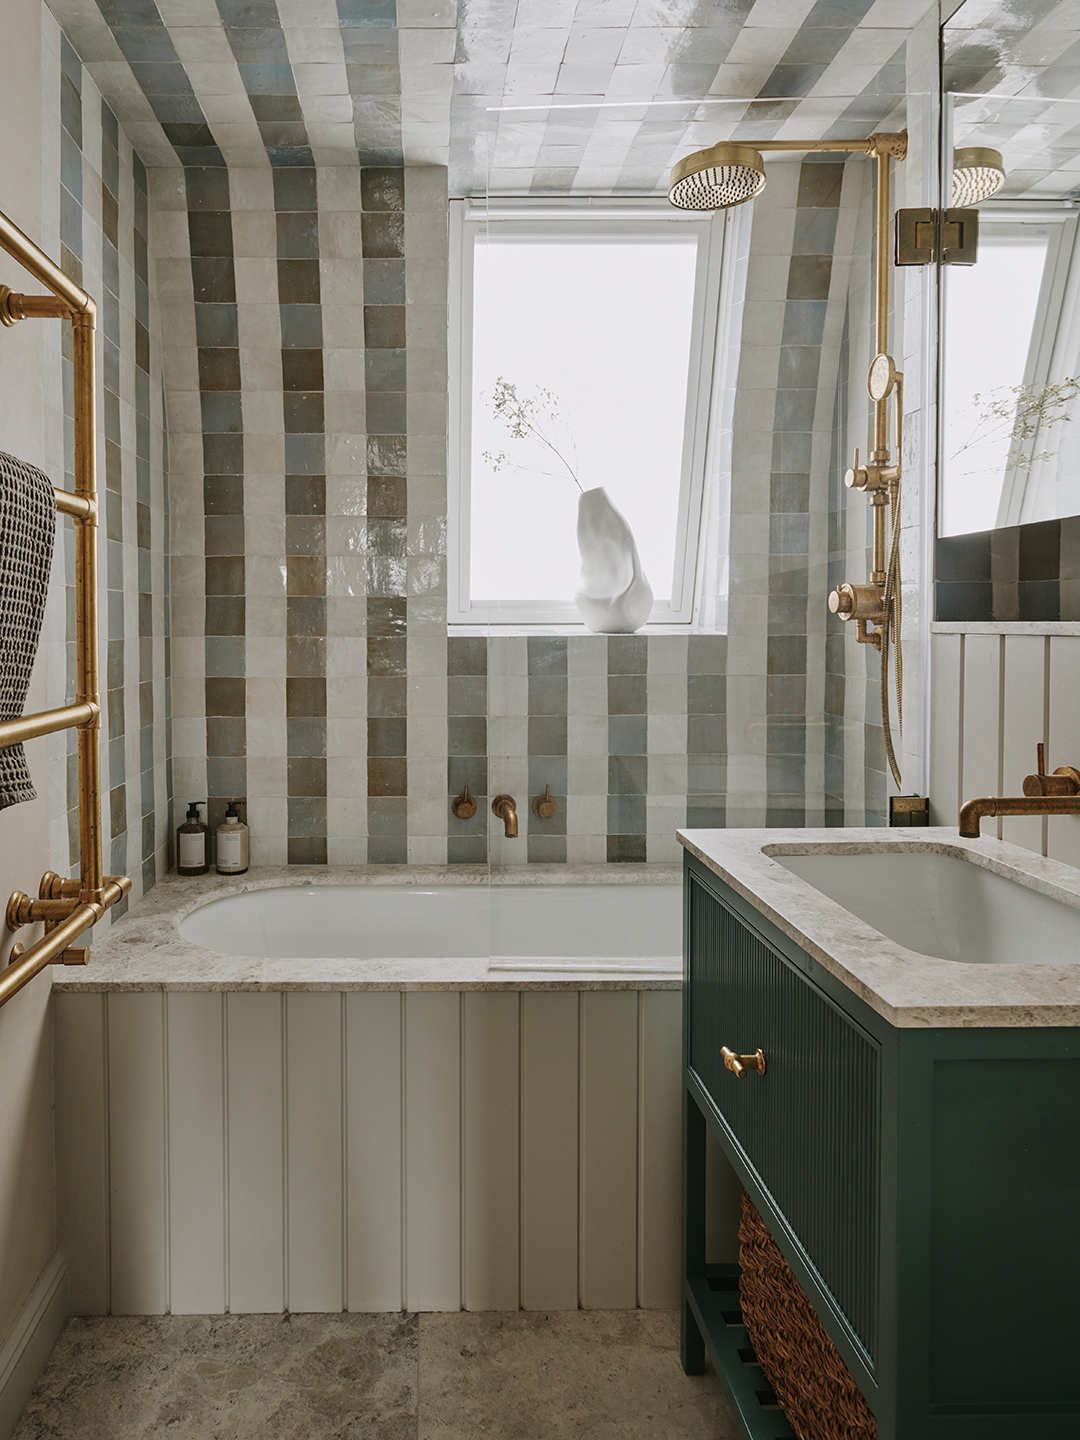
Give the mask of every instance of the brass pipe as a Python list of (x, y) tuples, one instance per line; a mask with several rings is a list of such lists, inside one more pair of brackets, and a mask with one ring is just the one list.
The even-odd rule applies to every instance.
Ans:
[(54, 486), (54, 499), (56, 507), (58, 513), (69, 515), (78, 519), (90, 520), (93, 516), (96, 523), (97, 507), (96, 499), (92, 499), (82, 495), (76, 495)]
[(765, 140), (761, 141), (749, 140), (741, 142), (760, 152), (829, 153), (852, 153), (873, 154), (877, 136), (862, 140)]
[(18, 261), (56, 296), (66, 301), (72, 312), (81, 312), (94, 305), (88, 295), (78, 286), (32, 241), (2, 213), (0, 213), (0, 247)]
[[(890, 203), (890, 173), (891, 157), (888, 151), (879, 150), (876, 155), (877, 193), (875, 264), (875, 333), (876, 355), (888, 354), (889, 304), (889, 257)], [(883, 465), (889, 462), (887, 416), (887, 398), (874, 401), (874, 422), (875, 452), (872, 458)]]
[(80, 703), (51, 710), (0, 721), (0, 750), (35, 738), (78, 726), (86, 726), (99, 721), (99, 706), (95, 703)]
[(75, 495), (94, 504), (86, 515), (76, 518), (76, 598), (78, 687), (77, 702), (93, 705), (98, 713), (78, 731), (78, 776), (80, 807), (80, 866), (83, 894), (96, 899), (102, 887), (102, 858), (100, 808), (101, 787), (100, 764), (100, 712), (97, 607), (97, 539), (94, 334), (97, 310), (89, 299), (83, 311), (73, 318), (75, 441)]
[[(9, 899), (5, 916), (7, 929), (16, 931), (23, 926), (41, 921), (51, 924), (67, 918), (83, 903), (88, 903), (78, 880), (63, 881), (52, 872), (46, 872), (40, 889), (51, 892), (33, 898), (20, 891), (14, 892)], [(127, 877), (105, 876), (104, 888), (114, 885), (131, 885)]]
[(100, 919), (106, 910), (131, 889), (129, 877), (116, 877), (103, 889), (100, 901), (82, 904), (65, 920), (55, 926), (40, 940), (26, 950), (0, 974), (0, 1006), (5, 1003), (50, 963), (62, 954), (70, 944)]
[(30, 318), (69, 318), (72, 324), (74, 380), (74, 494), (53, 487), (57, 513), (70, 515), (75, 521), (75, 564), (77, 671), (77, 697), (73, 705), (0, 723), (0, 748), (73, 726), (78, 728), (80, 880), (63, 880), (48, 871), (42, 881), (42, 895), (35, 901), (17, 891), (8, 904), (8, 917), (20, 924), (45, 918), (46, 936), (19, 958), (0, 979), (0, 1005), (59, 954), (69, 951), (69, 942), (95, 923), (132, 886), (128, 877), (111, 877), (103, 883), (102, 866), (97, 548), (98, 513), (96, 467), (94, 331), (97, 323), (95, 302), (5, 216), (0, 213), (0, 245), (56, 297), (17, 294), (0, 286), (0, 322), (8, 326)]
[(886, 580), (887, 551), (887, 524), (888, 498), (885, 491), (877, 490), (872, 493), (871, 500), (873, 523), (873, 552), (871, 584), (883, 588)]
[(959, 821), (959, 834), (966, 838), (977, 838), (980, 833), (980, 823), (983, 818), (1006, 816), (1031, 816), (1080, 814), (1080, 795), (1045, 795), (1043, 796), (983, 797), (968, 801), (961, 807)]

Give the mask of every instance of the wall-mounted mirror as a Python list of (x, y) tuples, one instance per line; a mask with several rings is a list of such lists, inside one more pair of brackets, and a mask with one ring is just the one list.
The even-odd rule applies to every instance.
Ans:
[(943, 26), (942, 204), (979, 210), (978, 260), (973, 266), (941, 266), (941, 434), (937, 545), (938, 618), (949, 620), (1073, 619), (1062, 610), (1062, 536), (1079, 527), (1080, 491), (1080, 68), (1080, 10), (1063, 16), (1060, 0), (1028, 0), (1021, 18), (1013, 6), (965, 0)]

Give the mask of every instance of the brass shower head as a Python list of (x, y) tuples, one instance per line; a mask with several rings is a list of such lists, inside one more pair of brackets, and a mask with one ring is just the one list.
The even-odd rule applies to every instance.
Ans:
[(950, 206), (961, 208), (970, 207), (995, 194), (1004, 184), (1006, 176), (1001, 153), (990, 148), (970, 147), (954, 151)]
[(678, 208), (696, 211), (723, 209), (739, 205), (761, 193), (766, 183), (764, 163), (760, 152), (748, 146), (722, 143), (684, 157), (672, 170), (668, 198)]

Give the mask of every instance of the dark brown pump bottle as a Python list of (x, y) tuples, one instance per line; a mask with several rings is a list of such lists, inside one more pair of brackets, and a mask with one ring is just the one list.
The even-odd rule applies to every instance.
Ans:
[(209, 873), (209, 829), (199, 818), (199, 807), (206, 802), (189, 802), (186, 822), (177, 829), (176, 869), (178, 874), (184, 876), (195, 876)]

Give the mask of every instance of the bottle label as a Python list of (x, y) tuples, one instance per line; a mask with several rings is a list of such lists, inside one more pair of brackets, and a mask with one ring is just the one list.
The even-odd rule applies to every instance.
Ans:
[(186, 869), (202, 868), (206, 863), (205, 850), (206, 835), (202, 832), (189, 833), (180, 833), (179, 840), (179, 866)]
[(217, 866), (219, 870), (242, 868), (242, 833), (238, 828), (231, 833), (227, 830), (217, 832)]

